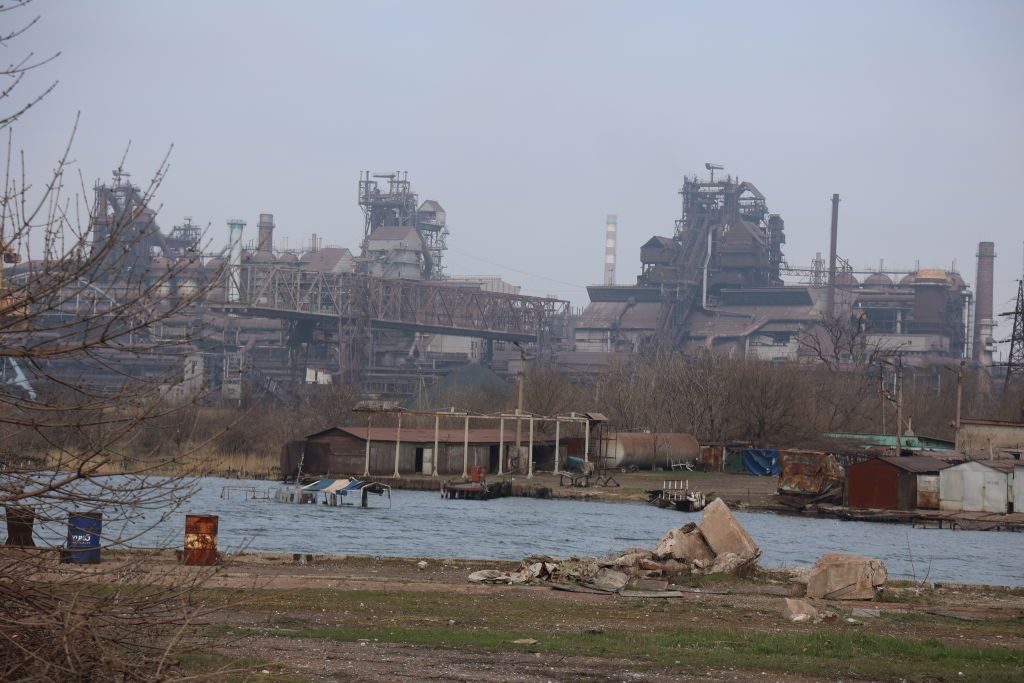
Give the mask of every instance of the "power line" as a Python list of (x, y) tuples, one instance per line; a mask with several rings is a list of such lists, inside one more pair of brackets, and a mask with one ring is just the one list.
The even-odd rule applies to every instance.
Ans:
[(449, 246), (447, 250), (492, 266), (525, 275), (573, 287), (577, 289), (586, 289), (586, 285), (560, 280), (528, 271), (518, 269), (482, 258), (453, 248)]

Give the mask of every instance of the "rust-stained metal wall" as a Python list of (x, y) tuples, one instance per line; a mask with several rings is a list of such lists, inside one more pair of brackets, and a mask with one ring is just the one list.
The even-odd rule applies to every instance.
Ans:
[(880, 459), (873, 459), (852, 465), (847, 471), (846, 492), (846, 506), (853, 507), (895, 510), (911, 510), (917, 506), (917, 474), (899, 468)]
[(720, 446), (704, 446), (700, 447), (699, 463), (704, 471), (717, 472), (723, 471), (724, 465), (724, 447)]
[(821, 452), (793, 450), (780, 450), (780, 481), (779, 492), (784, 493), (810, 495), (820, 494), (842, 483), (845, 475), (843, 469), (833, 455)]
[(917, 508), (922, 509), (939, 509), (940, 505), (939, 488), (939, 474), (917, 474)]

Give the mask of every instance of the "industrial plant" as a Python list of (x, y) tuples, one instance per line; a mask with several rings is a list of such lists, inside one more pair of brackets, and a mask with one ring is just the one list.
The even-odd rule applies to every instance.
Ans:
[[(858, 270), (839, 254), (839, 194), (832, 196), (830, 252), (807, 266), (790, 265), (785, 258), (785, 223), (754, 184), (723, 173), (722, 166), (707, 163), (708, 177), (686, 176), (681, 191), (681, 212), (670, 235), (654, 235), (640, 247), (640, 273), (632, 284), (616, 284), (618, 216), (609, 215), (605, 224), (604, 283), (588, 287), (590, 303), (576, 315), (566, 300), (521, 295), (519, 288), (495, 276), (461, 277), (449, 272), (445, 259), (450, 232), (444, 207), (434, 199), (419, 200), (406, 173), (361, 174), (357, 199), (365, 218), (359, 245), (335, 245), (315, 233), (298, 249), (276, 242), (274, 214), (259, 213), (255, 238), (246, 239), (246, 221), (229, 220), (229, 244), (214, 249), (202, 246), (202, 229), (188, 218), (165, 234), (143, 193), (119, 170), (109, 184), (97, 182), (90, 225), (93, 250), (119, 239), (132, 255), (112, 273), (99, 261), (91, 275), (94, 297), (68, 297), (57, 312), (72, 321), (81, 306), (114, 305), (125, 264), (143, 279), (176, 268), (173, 280), (162, 285), (161, 295), (168, 299), (207, 289), (202, 301), (175, 314), (163, 326), (188, 333), (188, 347), (140, 356), (133, 372), (142, 377), (172, 376), (167, 392), (183, 398), (213, 389), (212, 395), (234, 403), (243, 400), (245, 386), (283, 399), (299, 385), (357, 382), (368, 396), (404, 399), (414, 398), (456, 368), (480, 364), (502, 377), (518, 372), (527, 360), (537, 360), (585, 379), (617, 360), (657, 348), (692, 355), (704, 352), (742, 354), (773, 362), (821, 361), (826, 354), (838, 365), (857, 362), (858, 353), (900, 357), (905, 365), (927, 372), (959, 358), (1002, 379), (1020, 368), (994, 368), (993, 242), (979, 242), (974, 291), (957, 271), (940, 267)], [(14, 279), (30, 265), (18, 264), (7, 269)], [(118, 381), (113, 375), (89, 377), (97, 384)], [(4, 372), (32, 382), (19, 367)], [(852, 343), (835, 344), (839, 327)]]

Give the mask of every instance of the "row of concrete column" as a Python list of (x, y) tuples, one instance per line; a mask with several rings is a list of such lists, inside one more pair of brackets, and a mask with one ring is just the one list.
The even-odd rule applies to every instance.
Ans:
[[(472, 419), (499, 419), (499, 458), (498, 475), (504, 475), (505, 446), (504, 431), (505, 419), (528, 420), (528, 467), (527, 478), (533, 478), (534, 422), (554, 421), (556, 426), (555, 441), (555, 470), (559, 470), (559, 456), (560, 428), (563, 422), (577, 423), (583, 421), (585, 428), (584, 459), (589, 463), (590, 433), (590, 420), (584, 417), (559, 417), (551, 418), (519, 415), (503, 416), (472, 416)], [(457, 413), (435, 413), (435, 433), (431, 476), (438, 477), (439, 431), (441, 415), (446, 417), (457, 416)], [(402, 413), (398, 412), (397, 417), (393, 478), (400, 478), (399, 464), (400, 460)], [(469, 427), (471, 416), (464, 414), (463, 468), (462, 477), (468, 477), (469, 440)], [(363, 476), (370, 477), (370, 462), (372, 415), (368, 419), (367, 438), (365, 448), (365, 462)]]

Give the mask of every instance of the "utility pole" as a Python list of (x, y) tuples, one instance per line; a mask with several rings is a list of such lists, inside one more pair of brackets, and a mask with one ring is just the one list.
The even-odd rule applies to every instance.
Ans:
[(1016, 307), (1013, 313), (1003, 313), (1002, 316), (1013, 316), (1013, 328), (1010, 339), (1010, 347), (1004, 386), (1004, 391), (1008, 389), (1015, 378), (1024, 381), (1024, 278), (1019, 283)]
[(883, 364), (879, 364), (879, 391), (881, 415), (881, 434), (886, 434), (886, 427), (885, 404), (886, 399), (885, 395), (884, 366)]
[(955, 422), (955, 440), (958, 441), (959, 433), (961, 422), (962, 392), (962, 379), (964, 366), (966, 361), (961, 359), (957, 373), (956, 405)]
[(518, 342), (512, 342), (520, 351), (520, 365), (518, 375), (518, 396), (516, 412), (516, 431), (515, 440), (517, 463), (521, 452), (522, 421), (523, 405), (523, 391), (526, 356), (525, 352)]
[(902, 423), (903, 415), (903, 374), (902, 355), (897, 355), (896, 381), (897, 407), (897, 428), (896, 432), (897, 442), (897, 456), (902, 455), (902, 449), (903, 427)]

